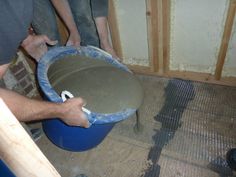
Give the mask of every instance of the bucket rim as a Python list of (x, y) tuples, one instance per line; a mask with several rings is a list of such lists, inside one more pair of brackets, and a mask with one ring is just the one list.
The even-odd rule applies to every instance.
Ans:
[[(48, 99), (53, 102), (62, 103), (63, 101), (62, 99), (56, 92), (52, 87), (48, 79), (47, 73), (50, 66), (53, 63), (62, 57), (68, 55), (80, 55), (88, 57), (95, 59), (100, 59), (105, 61), (111, 64), (116, 67), (128, 72), (132, 73), (128, 68), (128, 67), (124, 65), (105, 52), (102, 52), (102, 50), (92, 46), (82, 46), (78, 48), (71, 46), (63, 46), (61, 47), (56, 47), (48, 51), (39, 61), (37, 67), (37, 77), (39, 84), (39, 85), (47, 99)], [(84, 113), (87, 115), (88, 121), (92, 124), (98, 124), (113, 123), (118, 122), (127, 118), (136, 112), (136, 109), (130, 108), (125, 109), (119, 112), (104, 114), (93, 112), (91, 112), (91, 114)]]

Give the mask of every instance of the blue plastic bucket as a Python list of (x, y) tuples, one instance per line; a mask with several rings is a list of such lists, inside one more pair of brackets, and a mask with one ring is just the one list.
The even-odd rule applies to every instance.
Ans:
[(90, 128), (72, 127), (67, 125), (57, 119), (53, 119), (51, 120), (43, 121), (42, 126), (43, 124), (43, 129), (48, 138), (56, 145), (66, 150), (73, 151), (84, 151), (93, 148), (102, 142), (103, 140), (113, 127), (115, 123), (107, 124), (102, 124), (98, 125), (94, 124), (89, 127)]
[(0, 161), (0, 176), (3, 177), (15, 177), (15, 176), (11, 171), (5, 164), (1, 159)]
[[(111, 130), (116, 123), (129, 117), (134, 114), (137, 109), (132, 108), (128, 108), (118, 112), (107, 114), (101, 114), (93, 112), (87, 116), (91, 126), (89, 128), (75, 127), (67, 125), (59, 119), (49, 119), (42, 122), (43, 129), (48, 138), (56, 145), (64, 149), (71, 151), (84, 151), (95, 147), (103, 141), (103, 140)], [(72, 47), (61, 47), (55, 48), (47, 52), (38, 63), (37, 72), (38, 81), (41, 88), (47, 99), (53, 102), (62, 102), (61, 98), (55, 91), (50, 84), (47, 74), (50, 65), (59, 59), (69, 55), (78, 55), (92, 58), (96, 60), (103, 60), (112, 65), (126, 72), (131, 72), (128, 68), (114, 59), (108, 54), (96, 48), (88, 46), (89, 47), (82, 47), (79, 49)]]

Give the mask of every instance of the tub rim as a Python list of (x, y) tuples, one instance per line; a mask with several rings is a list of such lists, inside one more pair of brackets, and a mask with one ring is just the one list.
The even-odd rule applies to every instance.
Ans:
[[(37, 77), (39, 84), (39, 85), (47, 99), (48, 99), (53, 102), (62, 103), (63, 101), (62, 99), (56, 92), (52, 87), (48, 79), (47, 73), (50, 66), (53, 63), (57, 60), (66, 55), (80, 55), (88, 57), (95, 59), (100, 59), (105, 61), (111, 64), (116, 67), (128, 72), (132, 73), (128, 68), (128, 67), (122, 64), (115, 59), (109, 54), (104, 51), (93, 46), (82, 46), (79, 48), (74, 47), (70, 46), (65, 46), (61, 47), (56, 47), (50, 50), (39, 60), (37, 68)], [(88, 121), (92, 124), (97, 124), (114, 123), (126, 119), (130, 116), (135, 113), (137, 109), (130, 108), (126, 108), (126, 109), (119, 112), (104, 114), (93, 112), (91, 112), (91, 114), (84, 113), (87, 115)]]

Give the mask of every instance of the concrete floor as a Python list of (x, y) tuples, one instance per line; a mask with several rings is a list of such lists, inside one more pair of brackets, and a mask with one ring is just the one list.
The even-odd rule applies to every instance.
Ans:
[(236, 132), (236, 88), (205, 84), (195, 82), (178, 80), (171, 80), (162, 78), (138, 75), (145, 92), (145, 96), (143, 104), (139, 110), (141, 127), (140, 132), (135, 132), (136, 118), (135, 116), (117, 124), (101, 144), (91, 150), (83, 152), (70, 152), (59, 148), (50, 142), (45, 135), (37, 142), (39, 147), (63, 177), (74, 177), (78, 174), (85, 174), (89, 177), (151, 177), (201, 177), (235, 176), (228, 167), (225, 160), (225, 154), (229, 148), (236, 147), (236, 140), (235, 136)]

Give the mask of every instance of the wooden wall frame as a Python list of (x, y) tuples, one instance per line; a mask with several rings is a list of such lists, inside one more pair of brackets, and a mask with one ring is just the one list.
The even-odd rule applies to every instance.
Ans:
[(150, 68), (152, 72), (157, 72), (160, 70), (161, 64), (159, 61), (159, 47), (160, 43), (158, 42), (159, 40), (159, 36), (158, 27), (160, 22), (158, 21), (161, 20), (157, 17), (159, 17), (159, 9), (158, 2), (160, 1), (154, 0), (146, 0), (146, 16), (147, 22), (148, 40), (148, 47)]
[(233, 27), (235, 15), (236, 13), (236, 0), (230, 0), (228, 11), (227, 18), (226, 17), (225, 27), (221, 44), (220, 51), (218, 56), (218, 60), (216, 65), (215, 74), (215, 78), (216, 80), (220, 80), (221, 79), (222, 71), (224, 66), (225, 60), (227, 54), (229, 42), (230, 40)]
[[(221, 77), (227, 50), (232, 31), (236, 10), (236, 0), (230, 0), (225, 27), (224, 34), (222, 40), (220, 51), (218, 56), (218, 60), (216, 66), (215, 74), (202, 73), (186, 71), (171, 71), (169, 67), (170, 43), (170, 31), (171, 9), (171, 0), (146, 0), (146, 10), (147, 22), (149, 45), (149, 51), (150, 67), (133, 65), (127, 65), (130, 69), (137, 73), (172, 78), (178, 78), (191, 80), (209, 83), (232, 86), (236, 86), (236, 77)], [(120, 42), (119, 32), (117, 23), (115, 18), (116, 14), (113, 14), (110, 18), (109, 22), (115, 29), (112, 28), (112, 31), (116, 31), (112, 37), (114, 39), (111, 41), (115, 41), (119, 44), (112, 45), (119, 46), (117, 50), (122, 50)], [(114, 0), (110, 0), (111, 4), (109, 11), (115, 12)]]
[(114, 5), (114, 1), (112, 0), (107, 1), (109, 2), (108, 22), (111, 38), (113, 47), (118, 57), (122, 60), (123, 56), (123, 55), (120, 39), (118, 24), (117, 25), (116, 10)]

